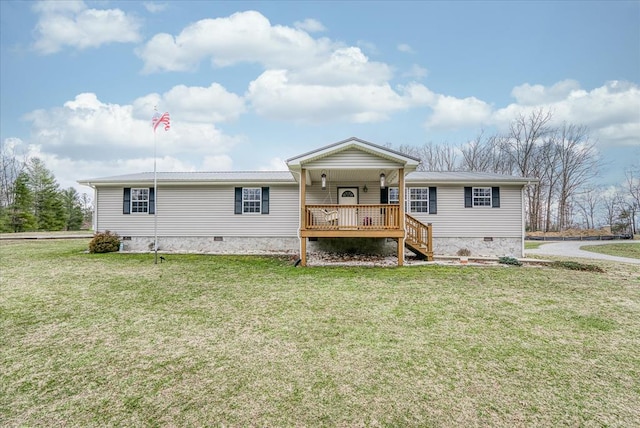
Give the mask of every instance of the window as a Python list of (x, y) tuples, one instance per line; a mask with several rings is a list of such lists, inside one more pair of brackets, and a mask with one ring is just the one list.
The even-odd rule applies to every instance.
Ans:
[(261, 188), (243, 188), (242, 193), (242, 213), (261, 213)]
[(131, 213), (147, 213), (149, 206), (149, 188), (131, 188)]
[(389, 187), (388, 190), (388, 203), (391, 204), (398, 204), (399, 202), (399, 191), (398, 187)]
[(269, 187), (235, 187), (235, 208), (234, 210), (235, 214), (269, 214)]
[(123, 214), (142, 213), (155, 214), (155, 195), (154, 188), (124, 188), (123, 199)]
[(429, 197), (429, 187), (417, 187), (415, 188), (408, 188), (408, 205), (410, 213), (428, 213)]
[(464, 187), (464, 204), (465, 208), (482, 207), (500, 208), (500, 187)]
[[(405, 189), (405, 210), (410, 213), (422, 213), (437, 214), (437, 187), (410, 187)], [(381, 203), (399, 204), (399, 191), (398, 187), (389, 187), (387, 191), (382, 194)]]
[(491, 198), (491, 187), (475, 187), (472, 189), (473, 205), (475, 207), (492, 207)]

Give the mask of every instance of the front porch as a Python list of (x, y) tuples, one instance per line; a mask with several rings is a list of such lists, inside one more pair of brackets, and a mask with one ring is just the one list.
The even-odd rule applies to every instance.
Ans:
[[(428, 259), (432, 259), (431, 227), (414, 220), (409, 220), (405, 213), (405, 175), (416, 169), (419, 159), (357, 139), (353, 138), (287, 160), (287, 164), (298, 180), (300, 187), (299, 207), (300, 211), (300, 264), (306, 266), (307, 238), (388, 238), (397, 241), (398, 266), (404, 263), (404, 245)], [(394, 188), (393, 200), (389, 192), (389, 185)]]
[(306, 238), (390, 238), (397, 241), (398, 261), (400, 267), (403, 263), (403, 255), (405, 245), (418, 255), (433, 261), (432, 225), (422, 223), (409, 215), (403, 213), (399, 204), (362, 204), (350, 205), (328, 204), (311, 204), (304, 207), (304, 220), (301, 225), (300, 232), (302, 243), (302, 263), (306, 265)]

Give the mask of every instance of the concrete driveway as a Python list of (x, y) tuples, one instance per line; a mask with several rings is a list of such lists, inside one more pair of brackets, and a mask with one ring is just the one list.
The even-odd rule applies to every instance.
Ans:
[(594, 245), (618, 244), (619, 243), (630, 245), (640, 245), (640, 241), (626, 240), (613, 240), (609, 241), (571, 241), (551, 242), (543, 244), (538, 249), (525, 250), (525, 254), (548, 255), (581, 258), (597, 259), (636, 264), (640, 265), (640, 259), (629, 258), (613, 256), (581, 250), (580, 247)]

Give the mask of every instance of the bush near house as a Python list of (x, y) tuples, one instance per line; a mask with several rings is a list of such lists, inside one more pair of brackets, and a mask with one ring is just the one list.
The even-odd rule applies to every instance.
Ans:
[(104, 253), (115, 252), (119, 251), (120, 243), (120, 238), (118, 234), (107, 231), (95, 234), (93, 238), (89, 244), (89, 253)]

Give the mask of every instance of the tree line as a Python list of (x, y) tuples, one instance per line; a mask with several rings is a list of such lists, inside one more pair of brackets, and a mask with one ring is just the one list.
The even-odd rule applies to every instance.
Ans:
[(429, 143), (419, 147), (403, 145), (397, 150), (422, 159), (418, 170), (431, 171), (467, 171), (505, 174), (539, 179), (537, 185), (527, 186), (524, 191), (526, 218), (527, 231), (562, 231), (572, 228), (594, 228), (605, 225), (610, 226), (613, 233), (637, 233), (636, 217), (640, 208), (640, 163), (625, 172), (626, 181), (615, 187), (606, 187), (596, 182), (603, 165), (586, 126), (567, 123), (557, 126), (552, 125), (552, 111), (538, 108), (527, 115), (519, 114), (512, 121), (507, 131), (490, 135), (480, 132), (474, 140), (457, 146)]
[[(640, 162), (625, 171), (625, 181), (616, 186), (604, 186), (596, 181), (603, 165), (586, 126), (566, 123), (559, 126), (552, 125), (552, 111), (539, 109), (527, 114), (519, 114), (512, 121), (507, 131), (490, 135), (480, 132), (474, 140), (458, 145), (428, 143), (420, 147), (401, 145), (396, 150), (422, 159), (417, 170), (432, 171), (465, 171), (498, 173), (539, 179), (538, 184), (526, 186), (524, 193), (527, 231), (563, 231), (569, 228), (584, 228), (591, 229), (606, 225), (611, 227), (613, 233), (637, 233), (637, 219), (640, 209)], [(19, 158), (11, 146), (5, 144), (0, 151), (0, 232), (75, 230), (91, 225), (92, 209), (91, 202), (86, 193), (81, 195), (73, 188), (61, 189), (54, 176), (39, 158)]]
[(47, 169), (43, 161), (37, 157), (21, 158), (14, 152), (14, 148), (8, 145), (3, 145), (0, 155), (0, 232), (56, 231), (67, 230), (79, 230), (84, 227), (90, 227), (92, 216), (91, 201), (87, 194), (80, 195), (75, 188), (61, 189), (52, 172)]

